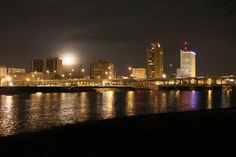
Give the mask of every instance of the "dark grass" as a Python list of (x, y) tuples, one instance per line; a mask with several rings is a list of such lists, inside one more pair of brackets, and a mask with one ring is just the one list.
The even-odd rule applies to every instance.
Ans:
[(155, 114), (122, 118), (105, 120), (93, 122), (87, 122), (80, 124), (69, 125), (61, 127), (57, 127), (47, 130), (37, 132), (27, 133), (0, 138), (0, 156), (37, 156), (41, 157), (48, 156), (97, 156), (101, 157), (106, 156), (176, 156), (182, 157), (199, 156), (236, 156), (236, 109), (226, 109), (224, 110), (215, 110), (179, 113), (175, 113)]

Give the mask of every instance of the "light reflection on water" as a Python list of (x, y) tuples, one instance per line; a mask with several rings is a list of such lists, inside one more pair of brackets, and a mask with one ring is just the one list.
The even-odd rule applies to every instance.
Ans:
[(208, 109), (212, 109), (212, 90), (208, 90), (207, 101), (207, 107)]
[(33, 131), (61, 125), (70, 124), (92, 120), (106, 119), (111, 118), (145, 114), (152, 113), (175, 112), (205, 109), (224, 108), (235, 107), (236, 93), (235, 91), (215, 91), (211, 90), (205, 91), (123, 91), (125, 90), (119, 91), (114, 91), (85, 92), (75, 93), (38, 93), (30, 94), (8, 95), (0, 95), (0, 136), (5, 136), (15, 134), (26, 131)]
[(134, 109), (135, 105), (134, 102), (135, 104), (135, 97), (134, 93), (135, 95), (134, 91), (128, 91), (126, 97), (126, 113), (129, 117), (130, 116), (135, 114), (135, 107)]

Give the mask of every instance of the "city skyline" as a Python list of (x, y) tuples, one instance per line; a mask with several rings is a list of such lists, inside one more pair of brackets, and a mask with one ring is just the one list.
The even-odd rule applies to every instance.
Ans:
[[(116, 76), (122, 76), (126, 75), (130, 76), (130, 69), (138, 67), (146, 69), (147, 78), (157, 78), (174, 77), (172, 76), (181, 77), (197, 77), (199, 76), (196, 69), (197, 65), (196, 53), (188, 49), (188, 42), (184, 41), (184, 47), (180, 48), (180, 52), (178, 60), (179, 60), (179, 66), (175, 69), (173, 68), (173, 64), (165, 64), (166, 59), (164, 50), (161, 45), (158, 41), (151, 41), (147, 46), (145, 54), (147, 58), (142, 61), (146, 63), (144, 66), (142, 64), (136, 65), (131, 65), (127, 67), (128, 74), (125, 72)], [(91, 64), (98, 61), (110, 62), (114, 63), (112, 58), (108, 60), (100, 59), (93, 59), (90, 63), (84, 64), (80, 64), (77, 57), (69, 53), (64, 53), (61, 57), (57, 56), (47, 56), (44, 58), (32, 58), (30, 62), (30, 66), (27, 66), (23, 69), (7, 65), (0, 64), (1, 66), (5, 66), (8, 69), (12, 68), (15, 70), (19, 69), (29, 73), (37, 72), (46, 73), (56, 73), (60, 76), (70, 72), (72, 70), (75, 72), (81, 73), (81, 69), (85, 72), (86, 70), (87, 76), (91, 75)], [(190, 70), (192, 74), (184, 74), (185, 68), (183, 62), (183, 56), (186, 55), (185, 59), (191, 57), (188, 55), (193, 55), (193, 58), (191, 60), (191, 65), (186, 64), (186, 68)], [(176, 70), (174, 71), (164, 71), (169, 68)], [(218, 76), (216, 75), (209, 75), (207, 74), (203, 76)], [(118, 66), (114, 72), (117, 73)], [(81, 66), (86, 67), (88, 68), (82, 68)], [(59, 62), (61, 63), (57, 63), (57, 59)], [(189, 65), (191, 68), (187, 68)], [(228, 75), (233, 75), (231, 74), (225, 74)], [(57, 69), (58, 67), (59, 65), (59, 69)]]
[[(36, 58), (44, 58), (50, 56), (60, 56), (67, 52), (71, 53), (79, 58), (79, 64), (88, 64), (97, 59), (112, 60), (118, 69), (117, 74), (128, 73), (127, 66), (145, 66), (143, 59), (145, 56), (146, 45), (153, 41), (159, 41), (165, 51), (165, 70), (169, 73), (175, 72), (175, 70), (179, 65), (179, 51), (183, 46), (184, 41), (190, 42), (190, 49), (198, 55), (197, 67), (199, 75), (218, 75), (235, 74), (234, 64), (235, 48), (234, 44), (236, 32), (235, 29), (235, 11), (231, 11), (230, 15), (224, 16), (231, 9), (218, 8), (214, 5), (208, 5), (212, 2), (202, 1), (200, 2), (183, 0), (176, 2), (171, 0), (165, 1), (163, 0), (157, 1), (148, 0), (144, 2), (140, 2), (129, 0), (125, 2), (103, 0), (102, 2), (53, 0), (49, 2), (25, 0), (24, 3), (4, 1), (1, 5), (0, 16), (2, 20), (0, 29), (1, 33), (0, 40), (1, 45), (0, 48), (1, 55), (0, 64), (28, 69), (28, 65), (31, 59)], [(172, 63), (172, 68), (167, 66)], [(226, 5), (230, 8), (232, 4)], [(224, 53), (224, 57), (222, 59), (222, 53)], [(222, 64), (217, 63), (222, 62)]]

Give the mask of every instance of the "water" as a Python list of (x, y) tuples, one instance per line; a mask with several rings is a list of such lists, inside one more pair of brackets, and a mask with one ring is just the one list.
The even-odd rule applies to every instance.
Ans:
[(27, 131), (35, 131), (56, 126), (70, 124), (92, 120), (107, 119), (111, 118), (152, 113), (174, 112), (189, 111), (203, 109), (229, 108), (236, 107), (236, 91), (214, 91), (210, 90), (206, 91), (127, 91), (123, 90), (121, 91), (109, 91), (91, 92), (69, 93), (38, 93), (28, 94), (6, 95), (0, 95), (0, 136), (6, 136), (16, 134)]

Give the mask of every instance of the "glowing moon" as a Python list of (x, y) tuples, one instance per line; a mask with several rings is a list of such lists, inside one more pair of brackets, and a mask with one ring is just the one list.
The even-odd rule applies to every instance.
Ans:
[(67, 54), (68, 55), (64, 55), (62, 58), (62, 64), (65, 65), (73, 65), (77, 64), (77, 58), (74, 56)]

